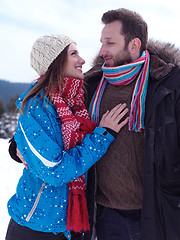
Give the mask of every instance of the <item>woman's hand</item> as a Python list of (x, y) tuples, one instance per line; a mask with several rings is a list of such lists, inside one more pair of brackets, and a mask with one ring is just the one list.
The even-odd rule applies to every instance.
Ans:
[(121, 129), (122, 127), (128, 123), (129, 117), (126, 117), (125, 120), (124, 120), (120, 122), (121, 119), (128, 113), (129, 109), (127, 108), (125, 103), (123, 104), (119, 104), (116, 106), (110, 111), (109, 110), (103, 115), (99, 125), (101, 127), (109, 128), (113, 130), (118, 133)]
[(17, 147), (16, 149), (16, 153), (18, 157), (19, 157), (23, 164), (26, 169), (28, 169), (28, 166), (24, 159), (22, 155), (18, 149)]

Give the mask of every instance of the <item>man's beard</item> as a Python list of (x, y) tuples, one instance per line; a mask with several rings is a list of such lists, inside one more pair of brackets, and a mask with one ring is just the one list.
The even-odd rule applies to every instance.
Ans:
[(132, 62), (132, 59), (131, 58), (127, 58), (127, 59), (116, 61), (114, 64), (114, 66), (119, 66)]
[(119, 59), (118, 59), (114, 62), (114, 66), (119, 66), (132, 62), (132, 59), (129, 51), (127, 50), (129, 49), (124, 49), (123, 52), (120, 52), (119, 55), (123, 57)]

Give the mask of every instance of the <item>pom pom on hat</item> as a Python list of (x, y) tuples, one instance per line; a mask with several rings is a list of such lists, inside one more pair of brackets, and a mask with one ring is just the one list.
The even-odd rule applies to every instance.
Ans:
[(31, 65), (34, 70), (40, 75), (44, 75), (50, 65), (65, 48), (66, 47), (70, 44), (74, 42), (75, 43), (72, 39), (67, 36), (60, 34), (50, 34), (52, 35), (47, 35), (40, 37), (42, 38), (37, 39), (35, 43), (33, 44), (31, 54)]

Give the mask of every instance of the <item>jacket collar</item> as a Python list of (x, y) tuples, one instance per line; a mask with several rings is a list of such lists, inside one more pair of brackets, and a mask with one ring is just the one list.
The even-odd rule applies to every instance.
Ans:
[[(149, 40), (147, 46), (147, 50), (149, 51), (150, 55), (150, 75), (153, 79), (157, 79), (158, 80), (164, 77), (169, 74), (175, 65), (179, 66), (180, 68), (180, 50), (174, 46), (175, 45), (169, 43), (165, 43), (158, 41)], [(104, 61), (102, 57), (98, 56), (97, 56), (93, 62), (93, 66), (89, 71), (85, 73), (85, 81), (89, 82), (88, 81), (88, 80), (92, 81), (92, 77), (98, 75), (102, 74), (101, 66), (103, 65)]]
[(159, 80), (161, 79), (170, 73), (174, 66), (177, 65), (180, 67), (180, 50), (173, 45), (169, 43), (165, 43), (158, 41), (149, 40), (147, 46), (147, 48), (150, 54), (150, 76), (154, 79)]
[(163, 78), (164, 77), (169, 74), (175, 65), (171, 63), (166, 63), (161, 59), (157, 56), (155, 55), (151, 55), (150, 60), (150, 69), (149, 67), (150, 76), (154, 79), (159, 80)]

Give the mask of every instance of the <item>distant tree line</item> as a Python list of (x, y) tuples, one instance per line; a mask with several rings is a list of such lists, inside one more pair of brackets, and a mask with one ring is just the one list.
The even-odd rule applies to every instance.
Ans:
[(19, 96), (19, 95), (16, 96), (11, 98), (9, 102), (9, 103), (5, 104), (7, 105), (5, 107), (1, 98), (0, 101), (0, 138), (10, 138), (14, 135), (17, 125), (17, 123), (19, 111), (16, 107), (15, 104), (16, 101)]
[(5, 111), (2, 100), (0, 98), (0, 118)]
[[(16, 95), (16, 96), (11, 98), (8, 104), (6, 104), (7, 111), (12, 114), (16, 112), (17, 112), (17, 107), (16, 109), (15, 103), (19, 96), (20, 95)], [(0, 117), (2, 117), (2, 116), (5, 112), (5, 107), (3, 103), (2, 99), (0, 99)]]
[(15, 105), (15, 103), (18, 97), (25, 91), (29, 88), (30, 83), (19, 83), (11, 82), (3, 80), (0, 79), (0, 138), (4, 138), (8, 139), (12, 137), (16, 131), (19, 114), (19, 112)]

